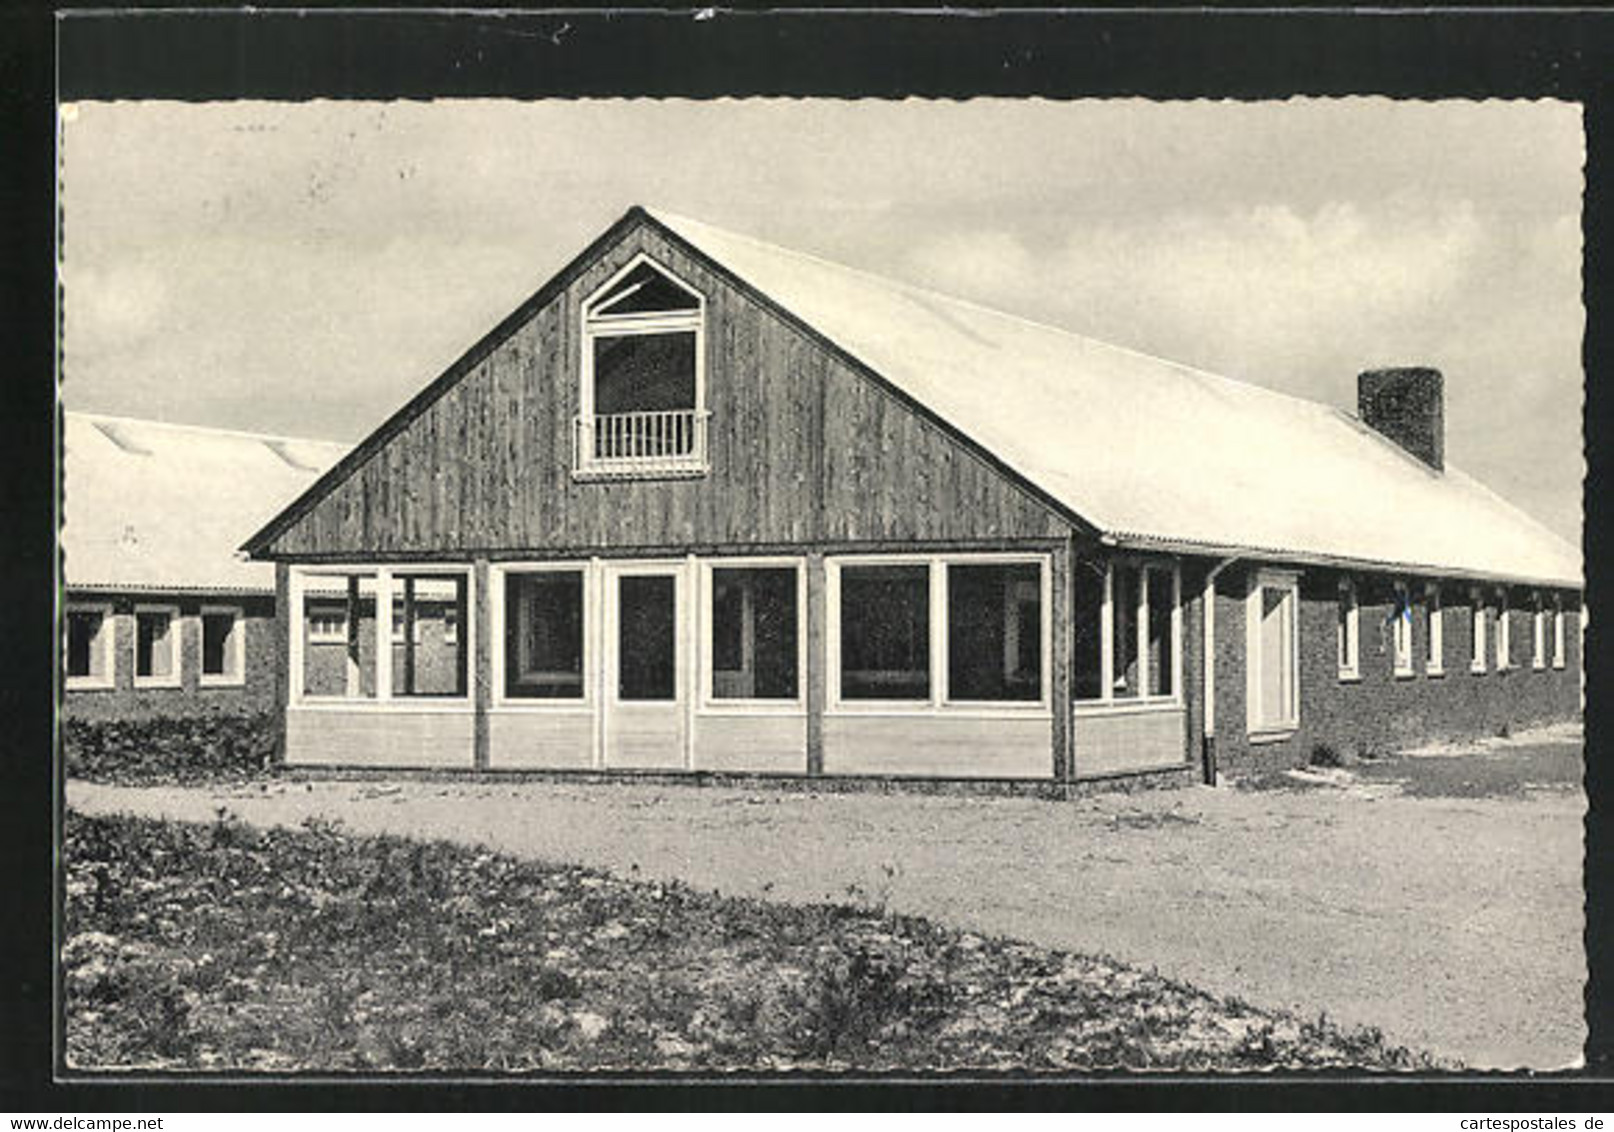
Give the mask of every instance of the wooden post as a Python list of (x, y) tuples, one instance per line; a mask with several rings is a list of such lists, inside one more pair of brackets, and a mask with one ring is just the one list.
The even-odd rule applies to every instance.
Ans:
[(807, 555), (807, 582), (806, 605), (807, 632), (806, 687), (806, 718), (807, 775), (812, 776), (823, 775), (823, 718), (826, 701), (826, 634), (825, 565), (823, 552), (813, 551)]
[(286, 718), (290, 701), (290, 680), (303, 678), (301, 672), (293, 674), (290, 670), (292, 653), (290, 633), (301, 629), (291, 618), (290, 566), (278, 560), (274, 565), (275, 575), (274, 635), (274, 693), (272, 726), (274, 730), (270, 761), (272, 766), (284, 766), (287, 756)]
[(472, 636), (474, 643), (473, 712), (473, 764), (476, 771), (486, 770), (490, 764), (490, 740), (488, 714), (490, 706), (493, 680), (492, 601), (489, 586), (490, 573), (488, 561), (484, 556), (474, 559), (471, 616), (467, 619), (475, 622)]
[(1052, 727), (1053, 776), (1057, 781), (1068, 782), (1074, 779), (1072, 730), (1071, 661), (1073, 646), (1073, 630), (1072, 557), (1071, 540), (1067, 535), (1053, 551), (1051, 559), (1051, 669), (1049, 683), (1053, 716)]

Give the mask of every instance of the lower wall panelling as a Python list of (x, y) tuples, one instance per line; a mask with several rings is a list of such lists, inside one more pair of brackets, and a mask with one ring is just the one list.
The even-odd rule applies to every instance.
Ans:
[(404, 768), (442, 767), (468, 770), (474, 766), (474, 721), (471, 711), (413, 711), (397, 708), (383, 710), (291, 709), (286, 714), (286, 765), (305, 765)]
[(1179, 706), (1165, 709), (1091, 714), (1077, 711), (1073, 720), (1074, 771), (1077, 778), (1158, 768), (1187, 762), (1184, 709)]
[(488, 715), (489, 765), (490, 769), (591, 769), (593, 765), (594, 714), (585, 708), (576, 712), (490, 711)]
[(695, 720), (694, 765), (700, 771), (798, 774), (806, 774), (806, 715), (701, 715)]
[(824, 717), (824, 769), (826, 774), (904, 775), (970, 778), (1052, 778), (1052, 720), (1046, 716), (1008, 717), (978, 717), (942, 714), (884, 715), (856, 715), (851, 713)]

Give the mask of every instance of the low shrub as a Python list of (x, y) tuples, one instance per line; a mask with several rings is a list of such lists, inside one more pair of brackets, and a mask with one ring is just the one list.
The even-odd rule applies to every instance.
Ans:
[(89, 720), (67, 719), (61, 723), (61, 751), (68, 776), (76, 778), (116, 783), (189, 782), (256, 775), (267, 767), (274, 751), (275, 727), (272, 713), (263, 712), (140, 719)]
[(1326, 743), (1318, 743), (1313, 747), (1310, 758), (1310, 765), (1315, 767), (1332, 768), (1339, 768), (1346, 764), (1345, 758), (1332, 746)]

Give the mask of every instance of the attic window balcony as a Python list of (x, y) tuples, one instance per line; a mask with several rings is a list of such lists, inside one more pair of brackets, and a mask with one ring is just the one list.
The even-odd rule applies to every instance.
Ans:
[(575, 479), (680, 478), (704, 476), (708, 470), (708, 411), (693, 409), (672, 409), (630, 412), (574, 417), (573, 444), (573, 474)]

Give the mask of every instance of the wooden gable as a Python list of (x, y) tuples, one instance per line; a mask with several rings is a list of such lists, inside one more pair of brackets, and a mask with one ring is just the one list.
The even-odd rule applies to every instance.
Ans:
[[(254, 556), (266, 558), (566, 554), (637, 549), (782, 547), (808, 543), (970, 542), (1062, 537), (1070, 523), (1005, 469), (782, 311), (636, 209), (547, 287), (247, 544)], [(572, 427), (579, 408), (582, 302), (642, 252), (706, 296), (706, 406), (710, 412), (708, 473), (688, 479), (578, 480), (572, 476)]]

